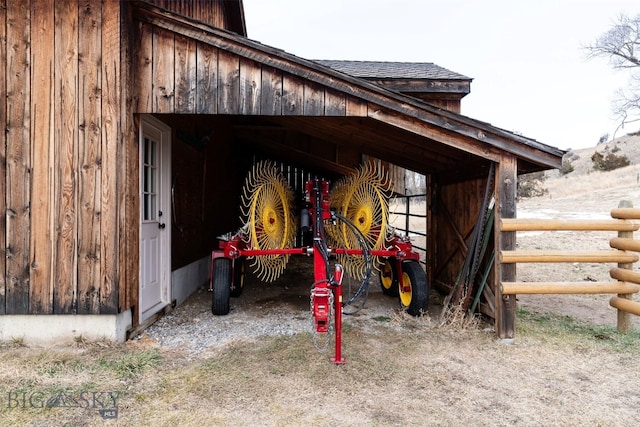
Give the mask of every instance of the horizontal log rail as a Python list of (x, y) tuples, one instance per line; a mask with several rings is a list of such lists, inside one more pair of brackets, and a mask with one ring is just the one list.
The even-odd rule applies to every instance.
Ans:
[(521, 250), (509, 251), (503, 250), (501, 253), (501, 262), (506, 264), (515, 263), (572, 263), (576, 262), (595, 263), (631, 263), (636, 262), (640, 259), (638, 255), (619, 250), (584, 251), (538, 250)]
[(625, 238), (617, 237), (610, 240), (610, 247), (616, 249), (625, 251), (629, 251), (640, 252), (640, 241), (629, 238)]
[(502, 282), (502, 294), (604, 294), (608, 293), (625, 294), (636, 293), (640, 291), (640, 285), (635, 283), (621, 281), (603, 282), (585, 282)]
[(614, 218), (621, 219), (636, 220), (640, 219), (640, 209), (636, 208), (616, 208), (611, 210), (611, 217)]
[(503, 250), (498, 253), (499, 261), (504, 264), (531, 263), (617, 263), (618, 265), (610, 270), (610, 277), (614, 280), (607, 282), (568, 282), (564, 281), (552, 282), (528, 282), (512, 281), (500, 283), (500, 292), (505, 295), (532, 294), (618, 294), (610, 299), (609, 304), (618, 310), (618, 331), (627, 332), (630, 327), (628, 313), (640, 315), (640, 303), (631, 299), (632, 294), (640, 292), (640, 273), (632, 270), (633, 264), (640, 260), (640, 241), (633, 238), (633, 232), (640, 230), (640, 209), (630, 207), (619, 207), (611, 211), (612, 219), (584, 220), (502, 218), (498, 224), (500, 232), (549, 231), (615, 231), (619, 234), (609, 240), (610, 250), (535, 250)]
[(640, 272), (636, 272), (631, 270), (620, 268), (612, 268), (610, 271), (611, 278), (622, 281), (626, 281), (636, 283), (640, 283)]
[(620, 219), (586, 220), (570, 220), (548, 219), (531, 219), (509, 218), (502, 218), (499, 223), (501, 231), (637, 231), (640, 227), (640, 222), (632, 222)]
[(640, 302), (634, 301), (616, 296), (615, 296), (610, 299), (610, 305), (613, 307), (626, 312), (640, 316)]

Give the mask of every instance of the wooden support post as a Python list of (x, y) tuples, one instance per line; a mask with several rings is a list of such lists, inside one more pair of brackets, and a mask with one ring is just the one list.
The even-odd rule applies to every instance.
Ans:
[[(497, 259), (496, 263), (495, 310), (495, 328), (499, 339), (508, 342), (514, 339), (515, 335), (516, 301), (516, 295), (507, 295), (502, 293), (500, 283), (505, 282), (514, 282), (516, 278), (516, 264), (504, 264)], [(517, 168), (517, 162), (515, 156), (503, 156), (497, 167), (496, 186), (497, 215), (495, 215), (495, 226), (497, 231), (501, 218), (516, 218), (516, 210)], [(495, 232), (496, 243), (495, 247), (497, 251), (516, 250), (516, 231), (508, 232)]]
[[(630, 314), (626, 311), (622, 310), (618, 308), (617, 313), (617, 329), (619, 332), (626, 333), (631, 330), (631, 325)], [(622, 239), (633, 239), (633, 231), (618, 231), (618, 237)], [(630, 200), (621, 200), (617, 208), (632, 208), (633, 206)], [(633, 263), (618, 263), (618, 268), (630, 270), (632, 269)], [(618, 298), (625, 300), (632, 300), (632, 294), (618, 294)]]

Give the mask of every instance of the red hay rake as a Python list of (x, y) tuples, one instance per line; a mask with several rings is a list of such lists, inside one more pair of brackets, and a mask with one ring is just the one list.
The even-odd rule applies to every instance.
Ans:
[[(210, 290), (213, 294), (211, 311), (216, 315), (227, 315), (230, 309), (230, 296), (239, 296), (242, 291), (245, 260), (250, 261), (256, 275), (262, 281), (275, 281), (284, 270), (291, 254), (313, 256), (314, 278), (311, 288), (310, 303), (314, 329), (314, 344), (321, 351), (315, 339), (320, 334), (335, 332), (335, 353), (330, 362), (336, 364), (345, 363), (341, 351), (341, 337), (343, 306), (352, 305), (368, 291), (368, 285), (373, 269), (379, 269), (382, 289), (385, 294), (398, 297), (401, 305), (409, 314), (418, 315), (426, 311), (429, 291), (425, 272), (419, 264), (419, 253), (413, 252), (409, 237), (397, 235), (388, 224), (388, 202), (390, 195), (390, 183), (385, 173), (373, 164), (365, 165), (351, 175), (337, 182), (330, 195), (328, 181), (316, 178), (306, 181), (304, 205), (300, 213), (300, 230), (312, 233), (313, 241), (311, 245), (294, 247), (296, 223), (293, 211), (293, 193), (276, 166), (270, 162), (262, 162), (255, 165), (245, 181), (242, 210), (244, 226), (238, 231), (219, 238), (219, 248), (212, 252)], [(343, 301), (342, 279), (345, 272), (361, 281), (360, 287), (347, 301)]]

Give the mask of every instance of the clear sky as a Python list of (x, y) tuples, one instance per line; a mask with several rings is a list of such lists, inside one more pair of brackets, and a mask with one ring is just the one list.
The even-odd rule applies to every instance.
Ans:
[[(520, 1), (494, 0), (243, 0), (249, 38), (307, 59), (325, 59), (430, 62), (472, 78), (471, 93), (462, 100), (462, 114), (562, 149), (592, 147), (605, 132), (612, 137), (618, 125), (612, 114), (611, 103), (617, 89), (625, 85), (628, 75), (612, 70), (606, 59), (587, 59), (583, 45), (593, 42), (610, 28), (620, 12), (635, 16), (640, 13), (640, 0), (526, 0)], [(640, 126), (637, 122), (618, 130), (616, 136), (639, 130)]]

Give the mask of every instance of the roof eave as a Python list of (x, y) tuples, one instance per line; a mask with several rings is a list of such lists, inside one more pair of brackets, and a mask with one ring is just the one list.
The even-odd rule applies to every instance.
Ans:
[(366, 80), (348, 75), (317, 63), (238, 35), (232, 32), (216, 28), (143, 2), (131, 2), (136, 6), (134, 15), (138, 19), (168, 30), (174, 31), (236, 54), (255, 59), (259, 58), (262, 63), (345, 93), (382, 106), (444, 130), (456, 133), (520, 157), (529, 162), (555, 168), (561, 160), (564, 151), (498, 128), (487, 123), (427, 104), (415, 98), (386, 89)]

